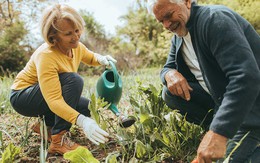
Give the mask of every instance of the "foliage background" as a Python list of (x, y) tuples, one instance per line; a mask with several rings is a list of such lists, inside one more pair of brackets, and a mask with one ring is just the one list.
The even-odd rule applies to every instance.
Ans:
[[(136, 0), (135, 8), (130, 6), (126, 15), (121, 16), (122, 21), (124, 21), (124, 25), (116, 27), (116, 34), (112, 35), (108, 34), (100, 23), (96, 21), (92, 14), (85, 10), (80, 11), (81, 14), (86, 22), (86, 31), (82, 38), (82, 42), (93, 51), (103, 54), (112, 54), (118, 61), (118, 69), (125, 72), (139, 68), (160, 66), (164, 64), (168, 53), (172, 34), (165, 30), (162, 25), (156, 21), (152, 14), (147, 14), (146, 0)], [(39, 46), (42, 42), (40, 36), (36, 36), (31, 32), (34, 28), (38, 28), (36, 24), (39, 20), (41, 12), (46, 6), (52, 3), (62, 2), (63, 1), (40, 0), (0, 0), (0, 59), (1, 75), (4, 72), (17, 72), (21, 70), (37, 46)], [(260, 7), (260, 0), (199, 0), (198, 3), (202, 5), (209, 4), (223, 4), (238, 12), (252, 24), (258, 33), (260, 33), (260, 15), (258, 11)], [(100, 73), (100, 70), (95, 68), (91, 68), (82, 65), (80, 69), (82, 71), (90, 73)], [(23, 12), (28, 9), (31, 12)]]

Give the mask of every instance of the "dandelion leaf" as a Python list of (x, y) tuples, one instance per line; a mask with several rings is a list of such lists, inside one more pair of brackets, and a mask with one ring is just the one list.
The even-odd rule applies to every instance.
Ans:
[(92, 154), (89, 150), (83, 147), (78, 147), (78, 148), (72, 151), (68, 152), (64, 154), (64, 158), (71, 161), (71, 163), (99, 163), (99, 162)]
[(119, 154), (109, 154), (106, 158), (106, 159), (105, 163), (118, 163), (117, 159), (118, 155)]
[(146, 149), (146, 147), (141, 141), (137, 140), (136, 143), (136, 154), (137, 158), (141, 158), (144, 157), (147, 152)]

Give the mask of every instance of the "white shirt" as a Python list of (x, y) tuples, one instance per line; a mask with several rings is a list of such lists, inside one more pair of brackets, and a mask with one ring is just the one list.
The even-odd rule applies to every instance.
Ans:
[(202, 76), (202, 72), (201, 72), (197, 57), (194, 50), (191, 39), (189, 31), (188, 34), (185, 36), (183, 38), (184, 42), (183, 40), (182, 50), (181, 48), (182, 52), (182, 53), (184, 60), (192, 73), (193, 73), (195, 77), (198, 81), (201, 86), (202, 86), (205, 91), (209, 93), (209, 92), (208, 88), (207, 88)]

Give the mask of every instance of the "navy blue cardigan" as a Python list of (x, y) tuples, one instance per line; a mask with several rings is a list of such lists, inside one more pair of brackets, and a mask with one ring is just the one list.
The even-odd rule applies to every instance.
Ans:
[[(223, 6), (218, 5), (200, 6), (193, 2), (191, 10), (191, 16), (186, 26), (190, 33), (193, 46), (197, 56), (204, 80), (216, 105), (216, 113), (211, 124), (210, 129), (217, 133), (229, 138), (233, 137), (239, 128), (250, 130), (256, 130), (260, 131), (260, 72), (260, 38), (252, 26), (242, 17), (233, 11)], [(166, 63), (160, 75), (164, 85), (167, 84), (164, 77), (167, 72), (171, 69), (177, 69), (189, 81), (196, 80), (183, 60), (180, 49), (182, 42), (182, 38), (174, 36), (172, 40), (172, 46)]]

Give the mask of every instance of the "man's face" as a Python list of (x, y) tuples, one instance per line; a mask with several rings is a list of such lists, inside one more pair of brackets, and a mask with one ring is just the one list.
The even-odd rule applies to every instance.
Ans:
[(182, 37), (186, 35), (188, 31), (186, 27), (186, 23), (188, 22), (190, 15), (190, 9), (191, 5), (190, 0), (186, 0), (182, 3), (180, 3), (178, 4), (169, 2), (169, 0), (158, 0), (158, 3), (155, 4), (153, 8), (153, 11), (156, 18), (160, 23), (162, 23), (165, 28), (170, 31), (177, 34), (180, 37)]

